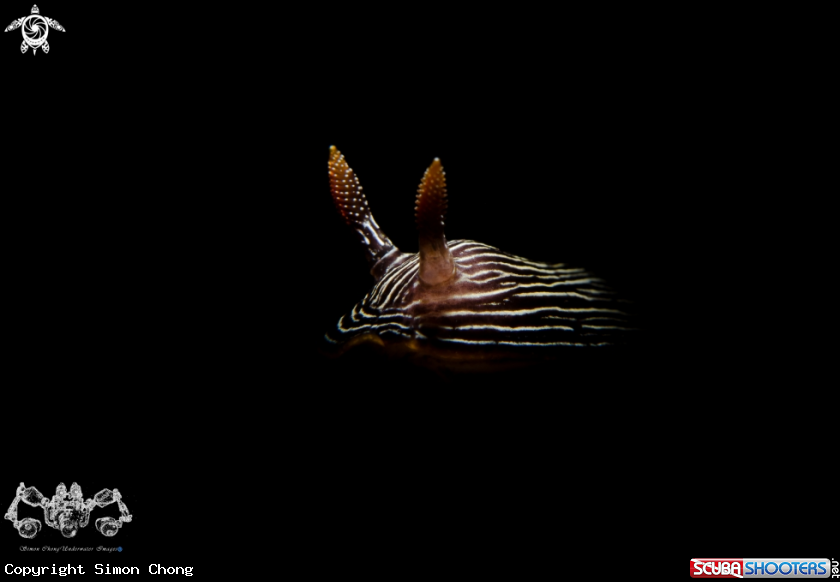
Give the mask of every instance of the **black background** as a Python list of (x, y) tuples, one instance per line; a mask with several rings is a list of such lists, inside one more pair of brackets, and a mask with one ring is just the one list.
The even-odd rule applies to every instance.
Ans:
[[(50, 495), (59, 482), (78, 481), (87, 497), (102, 487), (119, 488), (136, 519), (121, 531), (132, 564), (208, 565), (243, 556), (273, 560), (282, 533), (317, 566), (380, 563), (382, 555), (465, 555), (494, 564), (493, 547), (536, 559), (552, 551), (552, 538), (541, 535), (546, 521), (575, 533), (575, 549), (633, 534), (629, 524), (709, 499), (734, 503), (756, 494), (750, 483), (732, 486), (689, 475), (685, 459), (716, 454), (774, 453), (793, 442), (785, 429), (747, 431), (721, 415), (699, 424), (682, 416), (700, 401), (725, 402), (734, 417), (772, 413), (785, 399), (780, 373), (795, 368), (798, 388), (811, 385), (786, 317), (768, 317), (791, 287), (773, 276), (802, 269), (794, 211), (770, 201), (793, 191), (788, 168), (778, 162), (780, 71), (797, 83), (784, 52), (759, 54), (722, 27), (715, 36), (715, 49), (668, 26), (649, 33), (609, 14), (567, 15), (557, 22), (516, 11), (461, 20), (425, 12), (375, 26), (366, 14), (250, 11), (221, 11), (180, 3), (177, 10), (38, 6), (68, 30), (50, 32), (50, 54), (19, 54), (20, 31), (0, 35), (4, 81), (2, 219), (5, 350), (3, 356), (9, 406), (4, 427), (12, 458), (2, 470), (10, 502), (20, 480)], [(645, 344), (614, 357), (570, 362), (537, 374), (441, 383), (435, 376), (371, 358), (332, 363), (317, 353), (320, 338), (373, 284), (361, 251), (331, 205), (326, 164), (330, 144), (339, 147), (360, 178), (377, 222), (400, 249), (415, 252), (414, 195), (425, 168), (438, 156), (446, 168), (449, 197), (447, 239), (474, 239), (532, 259), (586, 267), (635, 301), (647, 331)], [(102, 538), (90, 525), (80, 536)], [(405, 543), (407, 528), (422, 542)], [(23, 4), (7, 21), (29, 13)], [(662, 491), (681, 491), (663, 503)]]

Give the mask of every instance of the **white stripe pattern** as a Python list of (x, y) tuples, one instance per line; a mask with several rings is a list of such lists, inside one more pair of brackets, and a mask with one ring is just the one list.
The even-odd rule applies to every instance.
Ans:
[(450, 344), (481, 350), (492, 349), (511, 351), (542, 349), (561, 346), (603, 346), (621, 342), (628, 332), (635, 331), (630, 316), (616, 305), (619, 301), (605, 284), (582, 269), (529, 261), (474, 241), (453, 241), (447, 244), (458, 268), (458, 278), (438, 295), (425, 289), (418, 279), (419, 257), (414, 254), (392, 267), (350, 313), (340, 319), (335, 329), (327, 333), (326, 340), (336, 346), (362, 334), (376, 333), (384, 340), (404, 341), (410, 339), (442, 346)]

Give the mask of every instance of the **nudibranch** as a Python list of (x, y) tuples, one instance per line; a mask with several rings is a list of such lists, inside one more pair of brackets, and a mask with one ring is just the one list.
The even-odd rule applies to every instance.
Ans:
[(392, 357), (407, 357), (430, 368), (447, 371), (491, 371), (554, 359), (571, 349), (593, 348), (624, 343), (633, 328), (630, 316), (605, 282), (582, 269), (526, 260), (489, 245), (468, 240), (447, 241), (443, 230), (447, 203), (445, 173), (437, 157), (423, 175), (416, 199), (415, 214), (419, 237), (419, 253), (401, 252), (386, 236), (375, 221), (356, 175), (336, 146), (331, 146), (328, 166), (332, 200), (346, 224), (356, 232), (364, 248), (375, 286), (325, 336), (328, 354), (339, 355), (360, 344), (372, 345)]

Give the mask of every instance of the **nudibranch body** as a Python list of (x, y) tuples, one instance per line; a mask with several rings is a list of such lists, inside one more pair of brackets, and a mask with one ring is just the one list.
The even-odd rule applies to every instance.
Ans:
[(489, 371), (555, 359), (566, 349), (602, 347), (622, 343), (633, 329), (628, 314), (605, 282), (582, 269), (530, 261), (478, 242), (466, 240), (446, 241), (443, 230), (447, 199), (444, 170), (437, 158), (427, 170), (419, 187), (416, 202), (416, 219), (419, 235), (419, 254), (400, 252), (376, 224), (358, 180), (342, 154), (334, 146), (330, 148), (329, 173), (333, 200), (344, 221), (360, 236), (376, 284), (348, 314), (341, 317), (335, 328), (324, 334), (329, 353), (339, 355), (360, 344), (372, 344), (394, 357), (408, 356), (416, 362), (434, 368), (457, 371)]

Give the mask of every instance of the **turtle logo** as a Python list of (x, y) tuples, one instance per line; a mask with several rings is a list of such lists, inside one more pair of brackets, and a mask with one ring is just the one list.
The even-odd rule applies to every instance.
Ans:
[(50, 48), (47, 39), (49, 27), (64, 32), (65, 30), (57, 21), (40, 15), (37, 5), (33, 5), (30, 15), (13, 21), (3, 32), (7, 32), (22, 27), (23, 41), (20, 48), (22, 53), (26, 52), (28, 48), (32, 47), (34, 55), (38, 48), (41, 47), (44, 53), (48, 53)]

